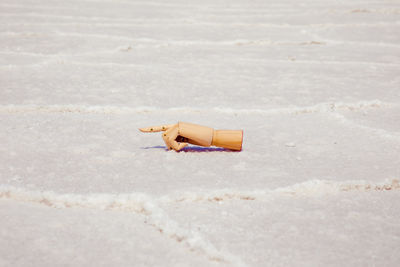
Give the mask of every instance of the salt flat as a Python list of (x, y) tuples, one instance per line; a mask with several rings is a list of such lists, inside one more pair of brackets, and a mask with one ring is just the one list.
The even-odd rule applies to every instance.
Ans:
[[(396, 1), (228, 1), (28, 1), (4, 1), (0, 3), (0, 173), (0, 266), (353, 266), (396, 266), (400, 259), (397, 249), (400, 245), (399, 203), (400, 197), (400, 4)], [(187, 147), (180, 153), (167, 151), (159, 134), (142, 134), (137, 128), (180, 121), (192, 122), (220, 129), (244, 129), (243, 152), (234, 152), (216, 148)]]

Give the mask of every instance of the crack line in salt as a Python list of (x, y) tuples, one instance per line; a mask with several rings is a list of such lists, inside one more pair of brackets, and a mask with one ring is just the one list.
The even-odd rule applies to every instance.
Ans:
[(266, 45), (275, 46), (286, 46), (295, 45), (293, 46), (302, 45), (300, 46), (309, 45), (324, 45), (328, 43), (333, 44), (344, 44), (377, 46), (400, 47), (400, 44), (379, 42), (367, 42), (344, 40), (327, 39), (316, 33), (309, 33), (311, 37), (321, 41), (307, 40), (294, 42), (284, 41), (262, 40), (264, 39), (252, 40), (244, 39), (222, 40), (177, 40), (159, 39), (139, 37), (138, 38), (121, 35), (113, 35), (70, 32), (55, 31), (50, 33), (25, 32), (0, 31), (0, 35), (17, 36), (26, 36), (38, 34), (65, 37), (83, 37), (86, 39), (89, 37), (94, 38), (118, 40), (119, 41), (125, 40), (126, 41), (141, 42), (149, 44), (154, 44), (158, 46), (163, 45), (191, 46), (194, 45), (218, 45), (222, 46), (231, 45), (255, 45), (262, 46)]
[(228, 262), (238, 266), (246, 266), (240, 258), (227, 252), (222, 252), (218, 250), (207, 240), (202, 237), (200, 233), (192, 229), (186, 229), (178, 225), (178, 223), (171, 219), (165, 211), (159, 207), (157, 203), (180, 202), (216, 202), (233, 200), (254, 201), (252, 200), (266, 201), (270, 201), (273, 196), (282, 196), (319, 197), (346, 192), (373, 192), (396, 191), (400, 190), (400, 183), (398, 179), (378, 183), (373, 183), (366, 181), (343, 181), (343, 182), (324, 180), (312, 180), (290, 186), (273, 189), (247, 191), (233, 190), (220, 190), (204, 193), (200, 192), (186, 192), (169, 195), (154, 199), (143, 193), (119, 194), (89, 194), (85, 195), (75, 194), (59, 194), (49, 191), (40, 192), (23, 189), (10, 186), (0, 185), (0, 199), (5, 199), (24, 202), (29, 202), (43, 205), (54, 208), (83, 208), (132, 212), (145, 216), (149, 225), (155, 228), (161, 233), (166, 235), (178, 242), (182, 242), (192, 250), (204, 253), (209, 260), (221, 262)]
[[(211, 45), (225, 46), (240, 45), (271, 46), (293, 46), (316, 45), (324, 45), (328, 43), (335, 44), (343, 44), (362, 45), (377, 46), (400, 47), (400, 45), (392, 43), (375, 42), (365, 42), (347, 41), (349, 40), (341, 41), (322, 38), (320, 39), (315, 39), (321, 41), (307, 40), (293, 42), (287, 41), (276, 41), (265, 39), (250, 40), (246, 39), (218, 40), (184, 40), (186, 39), (178, 40), (159, 39), (139, 37), (137, 38), (120, 35), (93, 34), (89, 33), (67, 32), (56, 31), (49, 33), (27, 32), (22, 32), (2, 31), (0, 35), (17, 36), (26, 36), (38, 34), (55, 36), (66, 37), (73, 37), (96, 38), (123, 41), (128, 41), (137, 43), (140, 42), (148, 44), (146, 45), (152, 44), (158, 47), (161, 46), (167, 46), (174, 45), (178, 46)], [(314, 37), (319, 35), (313, 34)]]
[[(88, 22), (83, 21), (67, 22), (60, 22), (56, 21), (52, 22), (35, 22), (29, 23), (29, 26), (78, 26), (76, 25), (95, 27), (102, 27), (106, 26), (111, 27), (117, 27), (148, 26), (158, 26), (162, 25), (179, 26), (189, 24), (192, 26), (211, 26), (242, 27), (254, 27), (277, 28), (302, 28), (306, 27), (317, 28), (321, 27), (325, 28), (342, 27), (383, 27), (392, 26), (400, 24), (400, 21), (385, 22), (385, 21), (370, 23), (350, 23), (346, 24), (340, 23), (325, 23), (303, 24), (284, 24), (262, 23), (242, 23), (238, 22), (228, 23), (221, 23), (200, 21), (181, 19), (183, 20), (179, 20), (151, 21), (153, 20), (147, 21), (131, 19), (121, 20), (123, 23), (105, 22), (108, 20), (114, 20), (110, 18), (100, 18), (98, 19), (88, 18)], [(3, 23), (3, 26), (13, 27), (14, 26), (20, 26), (24, 24), (23, 22), (17, 23)], [(104, 19), (105, 21), (91, 22), (94, 20), (99, 20)], [(81, 19), (85, 18), (80, 17)]]
[(383, 102), (379, 100), (373, 100), (371, 101), (362, 101), (351, 103), (335, 102), (337, 103), (321, 103), (311, 106), (301, 107), (293, 106), (284, 108), (262, 109), (239, 109), (219, 107), (209, 108), (201, 108), (183, 107), (167, 108), (163, 109), (154, 107), (137, 107), (115, 106), (105, 106), (67, 105), (0, 105), (0, 113), (12, 114), (39, 113), (65, 113), (88, 114), (122, 114), (145, 113), (164, 113), (168, 112), (173, 113), (215, 113), (241, 115), (255, 114), (260, 115), (304, 114), (313, 113), (332, 113), (343, 110), (346, 111), (354, 111), (371, 109), (375, 108), (390, 107), (394, 105), (392, 104)]
[(380, 137), (388, 139), (393, 139), (397, 141), (400, 141), (400, 132), (393, 132), (380, 128), (376, 128), (368, 126), (363, 125), (355, 122), (347, 118), (342, 114), (337, 113), (333, 113), (330, 115), (334, 118), (338, 120), (342, 123), (351, 127), (355, 127), (362, 130), (372, 133)]
[(0, 186), (0, 199), (6, 199), (23, 202), (27, 202), (39, 204), (54, 208), (84, 208), (106, 210), (114, 210), (137, 213), (146, 217), (146, 223), (151, 226), (157, 229), (160, 233), (165, 234), (177, 242), (185, 244), (190, 250), (200, 252), (204, 254), (212, 261), (232, 263), (235, 266), (246, 266), (240, 258), (225, 251), (220, 251), (197, 231), (193, 229), (186, 229), (180, 226), (176, 221), (172, 220), (164, 210), (160, 208), (150, 196), (142, 193), (120, 194), (116, 195), (112, 194), (89, 194), (85, 195), (75, 194), (60, 194), (49, 191), (39, 192), (8, 186)]
[[(94, 67), (106, 67), (137, 68), (148, 68), (145, 64), (122, 63), (114, 62), (95, 62), (68, 60), (67, 57), (71, 55), (63, 54), (51, 54), (47, 55), (43, 54), (26, 53), (8, 52), (4, 52), (0, 51), (0, 54), (15, 54), (31, 56), (38, 56), (51, 58), (48, 60), (30, 64), (24, 64), (16, 65), (10, 64), (4, 65), (0, 65), (0, 68), (4, 68), (8, 69), (13, 68), (39, 67), (48, 66), (53, 64), (60, 65), (60, 64), (65, 65), (91, 66)], [(388, 62), (357, 61), (341, 61), (319, 60), (303, 60), (291, 59), (289, 58), (284, 60), (282, 59), (268, 59), (269, 62), (297, 64), (320, 64), (325, 65), (329, 64), (334, 65), (370, 65), (399, 68), (400, 64), (396, 63)], [(115, 49), (111, 50), (104, 50), (98, 53), (112, 53), (122, 51), (129, 51), (133, 46), (120, 46)], [(246, 58), (245, 61), (259, 61), (259, 59)], [(81, 56), (87, 55), (91, 53), (91, 52), (86, 53), (85, 52), (78, 54)], [(76, 54), (72, 56), (77, 56)]]
[(223, 190), (218, 190), (206, 193), (202, 192), (180, 192), (161, 197), (158, 201), (163, 202), (217, 202), (237, 200), (248, 201), (254, 200), (265, 201), (271, 201), (272, 198), (278, 195), (295, 196), (301, 196), (316, 197), (336, 194), (346, 192), (352, 192), (395, 191), (400, 190), (400, 183), (398, 179), (394, 179), (391, 181), (387, 181), (380, 183), (373, 183), (366, 181), (348, 181), (340, 182), (325, 180), (312, 180), (290, 186), (273, 189), (244, 191), (242, 190), (231, 190), (227, 189)]

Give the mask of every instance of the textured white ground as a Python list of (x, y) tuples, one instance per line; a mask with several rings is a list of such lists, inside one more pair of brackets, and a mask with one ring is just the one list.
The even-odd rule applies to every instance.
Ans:
[[(1, 0), (0, 9), (0, 266), (399, 266), (400, 255), (400, 1), (346, 0), (187, 1), (35, 0)], [(187, 121), (221, 129), (244, 129), (243, 152), (231, 152), (216, 148), (189, 147), (182, 152), (166, 151), (160, 134), (142, 134), (136, 128), (179, 121)]]

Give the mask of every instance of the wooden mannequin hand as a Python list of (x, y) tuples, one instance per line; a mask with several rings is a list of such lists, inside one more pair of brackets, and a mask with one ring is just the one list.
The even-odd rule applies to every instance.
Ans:
[[(163, 132), (162, 137), (166, 145), (169, 150), (173, 149), (177, 151), (178, 151), (187, 146), (189, 142), (180, 142), (178, 143), (177, 139), (181, 139), (182, 138), (178, 138), (179, 134), (179, 123), (176, 124), (166, 125), (150, 127), (146, 128), (140, 128), (139, 130), (143, 132)], [(178, 140), (181, 141), (183, 140)]]
[(138, 129), (143, 132), (163, 132), (162, 137), (166, 145), (169, 150), (173, 149), (179, 151), (189, 144), (198, 145), (208, 147), (212, 145), (226, 148), (234, 150), (241, 150), (242, 147), (243, 131), (239, 130), (215, 130), (209, 127), (183, 122), (179, 122), (176, 124), (165, 125), (143, 128)]

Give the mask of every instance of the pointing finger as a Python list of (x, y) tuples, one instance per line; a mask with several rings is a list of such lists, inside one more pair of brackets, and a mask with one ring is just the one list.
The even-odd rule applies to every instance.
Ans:
[(158, 132), (165, 131), (173, 127), (176, 124), (169, 124), (171, 125), (167, 125), (155, 126), (143, 128), (139, 128), (140, 131), (145, 132)]

